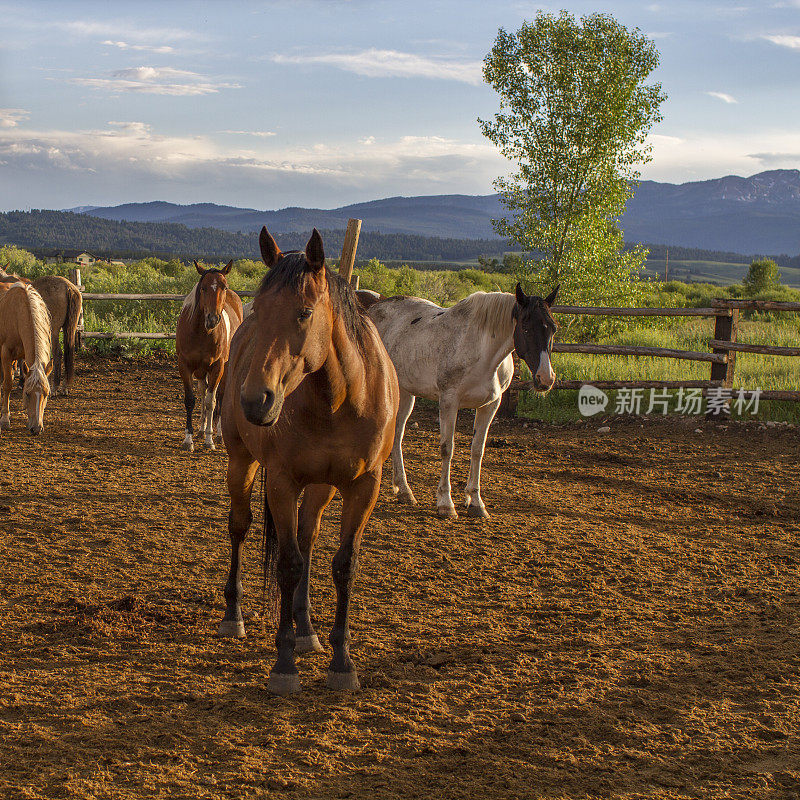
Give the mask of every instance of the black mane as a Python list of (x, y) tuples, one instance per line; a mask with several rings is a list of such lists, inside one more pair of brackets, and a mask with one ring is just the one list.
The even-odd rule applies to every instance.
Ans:
[[(329, 293), (334, 311), (343, 321), (349, 336), (354, 343), (363, 348), (365, 332), (367, 327), (362, 307), (350, 284), (326, 266), (325, 271)], [(265, 275), (260, 284), (257, 293), (259, 295), (270, 289), (278, 290), (288, 288), (298, 293), (302, 288), (306, 274), (312, 271), (302, 251), (287, 251)]]

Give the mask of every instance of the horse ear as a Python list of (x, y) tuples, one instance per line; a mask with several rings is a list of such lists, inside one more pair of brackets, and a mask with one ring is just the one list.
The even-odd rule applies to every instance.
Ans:
[(197, 271), (199, 275), (203, 276), (206, 272), (200, 265), (197, 260), (194, 260), (193, 262)]
[(519, 305), (524, 308), (529, 304), (529, 299), (522, 289), (519, 283), (516, 286), (516, 300)]
[(315, 271), (319, 271), (324, 268), (325, 260), (322, 238), (317, 229), (314, 228), (305, 249), (305, 256), (308, 263)]
[(552, 306), (555, 300), (557, 295), (560, 288), (560, 283), (553, 290), (545, 299), (545, 303), (548, 307)]
[(283, 255), (274, 239), (267, 230), (266, 226), (263, 226), (259, 236), (259, 242), (262, 258), (268, 268), (272, 268)]
[(229, 274), (233, 264), (233, 260), (230, 260), (224, 268), (220, 270), (221, 274), (225, 275)]

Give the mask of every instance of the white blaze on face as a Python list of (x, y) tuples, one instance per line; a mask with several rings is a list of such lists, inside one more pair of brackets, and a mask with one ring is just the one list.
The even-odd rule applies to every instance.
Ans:
[(556, 376), (552, 368), (549, 355), (547, 351), (540, 352), (539, 366), (535, 376), (541, 384), (547, 387), (551, 387), (554, 384)]

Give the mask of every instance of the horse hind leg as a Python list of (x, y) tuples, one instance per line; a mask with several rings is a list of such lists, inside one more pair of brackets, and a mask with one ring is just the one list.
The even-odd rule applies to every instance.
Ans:
[(453, 456), (454, 442), (454, 436), (458, 410), (458, 403), (440, 396), (439, 416), (440, 420), (440, 451), (442, 459), (440, 480), (437, 489), (437, 515), (446, 518), (454, 518), (458, 517), (451, 495), (450, 468)]
[(471, 457), (469, 474), (465, 490), (466, 496), (467, 516), (489, 518), (488, 513), (480, 495), (480, 476), (482, 460), (489, 428), (502, 399), (498, 399), (477, 409), (476, 410), (473, 437), (471, 447)]
[(52, 338), (51, 342), (53, 366), (53, 383), (55, 395), (67, 395), (66, 387), (62, 385), (62, 352), (60, 340), (60, 331), (57, 329)]
[(193, 388), (193, 381), (190, 369), (181, 360), (179, 363), (179, 370), (184, 386), (184, 402), (186, 417), (185, 437), (180, 448), (189, 452), (193, 452), (194, 448), (193, 443), (193, 433), (192, 416), (196, 401), (195, 394)]
[(303, 571), (293, 599), (293, 612), (296, 634), (295, 652), (299, 654), (325, 652), (311, 622), (310, 579), (311, 557), (314, 545), (319, 533), (322, 515), (336, 492), (333, 486), (321, 485), (310, 485), (305, 488), (299, 512), (298, 531), (298, 543), (303, 560)]
[(351, 637), (349, 627), (349, 608), (356, 572), (361, 536), (376, 502), (380, 488), (381, 472), (379, 468), (373, 472), (364, 474), (342, 493), (343, 500), (340, 545), (332, 561), (332, 574), (337, 593), (337, 602), (334, 623), (329, 639), (333, 649), (333, 656), (327, 676), (327, 687), (336, 690), (359, 690), (360, 684), (355, 667), (350, 656), (349, 645)]
[(399, 406), (396, 422), (395, 435), (392, 452), (392, 490), (399, 502), (416, 506), (417, 502), (409, 485), (407, 479), (402, 452), (402, 442), (407, 421), (414, 407), (416, 397), (400, 389)]
[(242, 638), (246, 636), (244, 623), (241, 611), (242, 588), (241, 579), (241, 555), (244, 541), (252, 521), (252, 516), (250, 504), (253, 484), (259, 464), (243, 453), (232, 455), (229, 461), (227, 475), (227, 484), (231, 502), (228, 520), (228, 526), (231, 545), (231, 558), (229, 574), (224, 589), (226, 609), (223, 619), (219, 626), (219, 635), (223, 637)]

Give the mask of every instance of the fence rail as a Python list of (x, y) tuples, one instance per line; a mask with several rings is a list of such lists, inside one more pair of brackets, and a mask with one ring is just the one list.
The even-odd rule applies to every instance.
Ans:
[[(702, 317), (715, 319), (714, 335), (707, 340), (711, 352), (679, 350), (669, 348), (583, 343), (554, 343), (553, 352), (664, 358), (711, 363), (711, 374), (709, 380), (663, 381), (634, 380), (626, 381), (591, 381), (592, 385), (602, 389), (699, 388), (705, 393), (714, 387), (733, 388), (736, 352), (786, 357), (800, 356), (800, 347), (784, 347), (736, 342), (740, 313), (744, 310), (800, 312), (800, 303), (776, 301), (716, 299), (707, 308), (642, 308), (563, 306), (554, 305), (551, 310), (555, 314), (584, 316), (635, 317)], [(185, 296), (180, 294), (145, 294), (99, 293), (83, 292), (83, 299), (89, 301), (117, 300), (136, 301), (182, 301)], [(111, 340), (118, 339), (167, 340), (176, 338), (174, 333), (81, 331), (82, 338)], [(533, 381), (519, 381), (518, 362), (514, 377), (504, 398), (503, 410), (510, 413), (516, 406), (519, 392), (534, 389)], [(767, 390), (760, 393), (761, 398), (800, 401), (800, 390)], [(586, 381), (557, 381), (556, 389), (579, 389)], [(236, 290), (242, 298), (255, 297), (254, 291)], [(80, 272), (73, 269), (73, 281), (80, 286)], [(357, 241), (358, 231), (351, 232)]]

